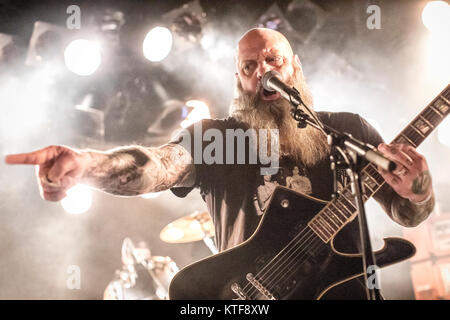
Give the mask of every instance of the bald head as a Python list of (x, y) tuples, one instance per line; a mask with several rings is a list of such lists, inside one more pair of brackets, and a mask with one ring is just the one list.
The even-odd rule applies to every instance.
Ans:
[(265, 28), (255, 28), (250, 30), (242, 36), (238, 43), (237, 52), (237, 57), (239, 57), (241, 53), (251, 50), (255, 51), (260, 48), (270, 47), (275, 45), (278, 49), (282, 50), (286, 55), (293, 56), (293, 52), (289, 42), (284, 35), (277, 31), (271, 29)]
[[(250, 30), (239, 40), (236, 53), (236, 62), (238, 82), (241, 84), (244, 91), (255, 93), (259, 90), (262, 76), (267, 72), (273, 70), (279, 72), (284, 80), (288, 80), (292, 78), (296, 69), (301, 69), (298, 57), (294, 54), (289, 42), (284, 35), (277, 31), (265, 28), (256, 28)], [(279, 96), (266, 97), (262, 95), (262, 99), (267, 100), (279, 99)]]

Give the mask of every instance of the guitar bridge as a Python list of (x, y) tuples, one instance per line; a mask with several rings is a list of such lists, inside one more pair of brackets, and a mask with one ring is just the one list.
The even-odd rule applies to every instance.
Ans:
[(254, 277), (252, 273), (250, 273), (246, 275), (246, 279), (264, 296), (268, 299), (271, 300), (276, 300), (276, 299), (272, 293), (259, 281)]
[(238, 300), (247, 300), (247, 296), (242, 289), (237, 283), (233, 283), (231, 286), (231, 289), (238, 297), (237, 301)]

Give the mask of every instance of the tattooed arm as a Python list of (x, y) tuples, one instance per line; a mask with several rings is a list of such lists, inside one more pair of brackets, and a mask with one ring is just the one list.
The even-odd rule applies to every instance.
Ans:
[(435, 202), (434, 194), (432, 192), (428, 199), (418, 204), (410, 201), (397, 195), (394, 197), (391, 205), (392, 219), (397, 222), (403, 226), (408, 227), (414, 227), (418, 225), (426, 219), (430, 214), (434, 208)]
[(195, 179), (195, 171), (190, 154), (182, 147), (176, 144), (167, 144), (156, 148), (147, 148), (139, 146), (132, 146), (119, 148), (105, 152), (93, 151), (81, 151), (62, 146), (50, 146), (34, 152), (21, 154), (9, 155), (5, 158), (7, 164), (32, 164), (37, 165), (38, 184), (42, 198), (52, 201), (58, 201), (64, 198), (67, 190), (78, 183), (86, 183), (93, 187), (115, 195), (132, 196), (152, 192), (158, 192), (174, 186), (193, 186)]
[(405, 227), (414, 227), (418, 225), (426, 219), (434, 209), (435, 202), (434, 193), (429, 194), (429, 199), (425, 199), (424, 203), (414, 203), (407, 199), (400, 196), (386, 183), (374, 196), (374, 199), (378, 201), (386, 213), (390, 216), (392, 220)]
[(165, 190), (174, 186), (184, 186), (188, 187), (194, 184), (195, 176), (195, 172), (191, 156), (184, 148), (176, 144), (168, 144), (155, 148), (146, 148), (139, 146), (132, 146), (115, 149), (105, 153), (95, 152), (90, 151), (85, 153), (90, 160), (90, 164), (81, 180), (96, 188), (115, 195), (131, 196), (153, 192), (157, 192)]
[(379, 149), (385, 156), (396, 162), (397, 166), (396, 170), (392, 173), (379, 169), (380, 173), (387, 183), (374, 197), (381, 202), (386, 212), (388, 212), (393, 220), (406, 227), (415, 227), (427, 218), (434, 208), (435, 202), (432, 186), (432, 181), (425, 158), (410, 146), (399, 144), (385, 145), (387, 144), (380, 144)]

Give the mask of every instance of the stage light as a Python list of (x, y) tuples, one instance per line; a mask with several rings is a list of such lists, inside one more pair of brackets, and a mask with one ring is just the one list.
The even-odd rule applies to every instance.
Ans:
[(447, 34), (450, 30), (450, 6), (444, 1), (430, 1), (424, 8), (422, 12), (422, 21), (426, 28), (433, 32), (441, 32)]
[(202, 30), (201, 22), (199, 18), (195, 15), (189, 12), (185, 12), (176, 17), (173, 23), (173, 30), (182, 37), (189, 41), (194, 42), (201, 38)]
[(182, 51), (186, 50), (191, 46), (199, 42), (203, 35), (203, 28), (207, 21), (206, 14), (201, 5), (199, 0), (195, 0), (187, 3), (164, 14), (161, 18), (164, 22), (168, 24), (173, 33), (177, 43), (177, 51), (181, 50)]
[(153, 62), (157, 62), (161, 61), (167, 57), (170, 52), (172, 48), (173, 41), (173, 37), (171, 31), (164, 27), (155, 27), (147, 34), (144, 40), (143, 45), (143, 51), (144, 57)]
[(64, 49), (67, 44), (68, 33), (66, 28), (50, 23), (39, 21), (35, 21), (33, 28), (33, 32), (31, 36), (26, 60), (25, 64), (31, 66), (40, 66), (49, 64), (54, 65), (64, 65)]
[(185, 128), (196, 122), (197, 122), (203, 119), (209, 119), (211, 118), (209, 108), (204, 102), (197, 100), (190, 100), (186, 102), (186, 106), (189, 108), (193, 108), (192, 110), (180, 124), (181, 128)]
[(287, 19), (290, 23), (296, 34), (299, 40), (305, 43), (309, 37), (314, 35), (316, 30), (322, 27), (326, 20), (327, 16), (326, 12), (317, 4), (311, 0), (293, 0), (288, 6), (285, 11), (285, 15)]
[(65, 211), (71, 214), (80, 214), (85, 212), (91, 207), (92, 201), (92, 191), (88, 187), (81, 185), (77, 185), (67, 191), (67, 195), (62, 201), (61, 199), (61, 204)]
[(10, 35), (6, 34), (0, 33), (0, 74), (4, 70), (8, 68), (14, 68), (17, 64), (22, 63), (21, 60), (23, 57), (24, 49), (19, 46), (15, 36)]
[(446, 118), (440, 125), (438, 128), (438, 139), (440, 143), (450, 148), (450, 118)]
[(285, 17), (278, 5), (275, 3), (264, 13), (260, 16), (257, 22), (257, 27), (267, 28), (278, 31), (284, 34), (287, 34), (292, 31), (292, 27)]
[(79, 39), (71, 42), (66, 48), (64, 53), (65, 63), (68, 69), (74, 73), (83, 76), (91, 75), (97, 70), (101, 63), (101, 55), (100, 48), (98, 44), (88, 40), (83, 39)]

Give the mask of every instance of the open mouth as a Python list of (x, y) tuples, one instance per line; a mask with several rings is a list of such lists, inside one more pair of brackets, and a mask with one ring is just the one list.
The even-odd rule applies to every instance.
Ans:
[(280, 94), (278, 92), (274, 91), (270, 91), (263, 89), (260, 92), (261, 98), (264, 100), (275, 100), (279, 98), (280, 96)]
[(269, 91), (265, 89), (263, 89), (263, 95), (267, 97), (269, 97), (276, 94), (278, 92), (274, 91)]

